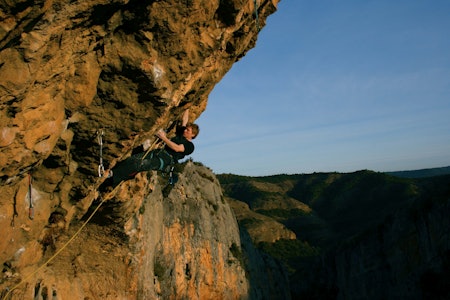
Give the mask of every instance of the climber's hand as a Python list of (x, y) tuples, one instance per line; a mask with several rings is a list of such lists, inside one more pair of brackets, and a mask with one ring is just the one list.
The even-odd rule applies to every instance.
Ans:
[(151, 146), (152, 145), (150, 141), (150, 139), (146, 139), (143, 143), (142, 146), (144, 150), (144, 151), (148, 150)]
[(163, 140), (167, 138), (166, 136), (166, 132), (164, 130), (160, 129), (156, 134), (156, 136)]

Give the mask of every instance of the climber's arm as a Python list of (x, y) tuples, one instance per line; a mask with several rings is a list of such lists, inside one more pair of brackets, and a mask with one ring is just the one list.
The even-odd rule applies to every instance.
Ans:
[(183, 114), (182, 118), (182, 122), (181, 126), (186, 127), (187, 123), (188, 125), (189, 117), (189, 109), (186, 109)]
[[(178, 144), (174, 142), (168, 138), (165, 131), (160, 129), (156, 135), (157, 136), (168, 146), (168, 147), (177, 152), (184, 152), (185, 148), (183, 144)], [(185, 128), (189, 121), (189, 109), (186, 109), (183, 114), (182, 117), (181, 124), (182, 128)]]
[(156, 135), (169, 147), (173, 150), (177, 152), (184, 152), (185, 150), (185, 148), (183, 144), (178, 144), (170, 140), (167, 136), (165, 131), (161, 130), (160, 129)]

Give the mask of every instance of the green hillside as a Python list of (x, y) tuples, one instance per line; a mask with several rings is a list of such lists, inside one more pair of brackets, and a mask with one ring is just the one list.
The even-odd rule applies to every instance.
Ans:
[[(308, 277), (311, 283), (324, 278), (311, 278), (311, 276), (324, 276), (318, 266), (323, 258), (345, 241), (353, 239), (382, 224), (396, 213), (406, 211), (412, 214), (423, 209), (429, 202), (440, 198), (444, 194), (447, 198), (450, 185), (450, 175), (422, 178), (407, 178), (366, 170), (350, 173), (322, 173), (253, 177), (224, 174), (218, 175), (224, 194), (234, 210), (240, 226), (242, 230), (247, 230), (255, 243), (259, 248), (280, 260), (290, 272), (292, 280), (299, 282)], [(318, 298), (333, 298), (335, 291), (333, 286), (328, 287), (320, 286)], [(286, 232), (294, 232), (291, 237)]]

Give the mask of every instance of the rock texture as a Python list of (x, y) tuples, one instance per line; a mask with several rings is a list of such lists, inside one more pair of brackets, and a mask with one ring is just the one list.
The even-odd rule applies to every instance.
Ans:
[[(0, 292), (14, 299), (38, 299), (53, 296), (57, 299), (150, 299), (154, 298), (229, 299), (252, 297), (245, 260), (235, 219), (228, 205), (222, 201), (219, 187), (213, 174), (189, 164), (180, 183), (167, 195), (161, 191), (160, 177), (142, 174), (134, 181), (124, 183), (103, 205), (86, 227), (80, 228), (100, 202), (97, 188), (103, 179), (97, 174), (127, 156), (146, 139), (154, 140), (153, 134), (162, 127), (172, 131), (174, 123), (186, 108), (190, 108), (192, 122), (206, 109), (208, 94), (234, 63), (255, 45), (259, 27), (264, 26), (266, 18), (275, 11), (278, 0), (259, 1), (225, 0), (189, 0), (185, 1), (161, 0), (12, 1), (0, 0), (0, 9), (0, 227), (0, 260), (3, 264)], [(77, 238), (65, 248), (65, 244), (75, 234)]]
[[(1, 25), (0, 62), (1, 132), (0, 145), (2, 149), (0, 176), (6, 178), (15, 176), (31, 165), (39, 165), (50, 158), (48, 164), (65, 164), (74, 172), (78, 170), (91, 175), (98, 157), (97, 147), (91, 147), (96, 131), (103, 128), (109, 142), (105, 156), (111, 162), (127, 154), (133, 145), (151, 136), (160, 127), (168, 128), (187, 105), (193, 107), (193, 120), (205, 109), (209, 92), (238, 59), (254, 46), (257, 35), (253, 1), (232, 0), (228, 1), (133, 1), (129, 0), (110, 1), (92, 0), (88, 1), (20, 1), (14, 4), (4, 1), (0, 2)], [(276, 1), (258, 1), (258, 23), (263, 23), (268, 14), (275, 11)]]
[[(178, 183), (168, 192), (161, 189), (168, 181), (154, 172), (138, 175), (136, 179), (117, 188), (83, 230), (79, 231), (79, 224), (70, 227), (59, 239), (55, 231), (49, 231), (53, 240), (41, 256), (36, 257), (35, 253), (40, 253), (40, 245), (31, 241), (15, 253), (13, 258), (6, 262), (10, 269), (3, 280), (3, 286), (12, 288), (24, 274), (27, 282), (12, 292), (13, 299), (34, 299), (31, 295), (37, 295), (38, 299), (47, 299), (53, 295), (58, 299), (237, 299), (277, 297), (289, 292), (287, 280), (267, 285), (257, 273), (270, 274), (276, 278), (284, 275), (282, 268), (269, 257), (265, 257), (245, 241), (242, 248), (238, 225), (229, 205), (223, 199), (218, 181), (209, 169), (189, 162), (180, 174)], [(40, 258), (41, 262), (52, 261), (34, 274)], [(25, 231), (17, 228), (16, 237)], [(67, 245), (68, 239), (74, 236), (75, 240)], [(250, 281), (247, 274), (255, 274)], [(51, 259), (62, 248), (61, 254)], [(36, 246), (31, 249), (26, 249), (31, 244)], [(255, 285), (265, 288), (256, 289)], [(97, 207), (99, 203), (95, 202), (93, 206)]]

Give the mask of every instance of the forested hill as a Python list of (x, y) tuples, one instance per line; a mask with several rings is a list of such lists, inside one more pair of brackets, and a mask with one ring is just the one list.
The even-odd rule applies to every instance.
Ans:
[[(449, 299), (450, 293), (447, 287), (450, 282), (449, 234), (450, 222), (448, 216), (450, 209), (450, 175), (416, 178), (406, 178), (378, 172), (364, 170), (351, 173), (322, 173), (252, 177), (227, 174), (218, 175), (224, 194), (234, 210), (242, 231), (247, 231), (257, 246), (281, 261), (290, 273), (291, 294), (293, 299), (357, 299), (363, 295), (368, 299)], [(417, 171), (424, 176), (433, 172)]]
[(400, 171), (388, 172), (386, 173), (395, 176), (409, 178), (420, 178), (437, 176), (450, 174), (450, 166), (446, 166), (448, 167), (435, 168), (431, 168), (415, 170), (405, 171)]

